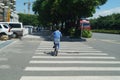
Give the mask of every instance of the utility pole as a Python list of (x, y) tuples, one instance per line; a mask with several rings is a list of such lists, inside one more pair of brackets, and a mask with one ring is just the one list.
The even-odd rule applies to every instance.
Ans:
[(30, 14), (30, 8), (31, 4), (30, 0), (27, 1), (29, 2), (24, 2), (24, 5), (26, 5), (27, 3), (28, 7), (28, 14)]

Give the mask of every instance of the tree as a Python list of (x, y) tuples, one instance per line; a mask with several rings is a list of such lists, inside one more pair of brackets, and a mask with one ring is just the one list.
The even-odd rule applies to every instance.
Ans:
[(120, 14), (111, 14), (113, 15), (101, 16), (100, 17), (96, 19), (92, 19), (91, 21), (92, 25), (91, 23), (92, 29), (102, 29), (109, 30), (107, 29), (112, 30), (120, 30)]
[[(104, 4), (108, 1), (106, 0), (36, 0), (33, 5), (33, 11), (37, 14), (39, 15), (39, 20), (42, 24), (46, 24), (50, 25), (48, 24), (56, 25), (54, 24), (58, 25), (59, 23), (63, 24), (63, 23), (67, 24), (73, 22), (74, 22), (74, 25), (77, 20), (79, 23), (80, 18), (84, 17), (86, 17), (84, 18), (89, 17), (93, 15), (94, 12), (95, 14), (95, 9)], [(65, 28), (69, 28), (69, 26), (67, 25), (65, 25)], [(79, 27), (79, 24), (78, 25)]]
[(19, 21), (23, 23), (25, 25), (29, 25), (38, 26), (39, 25), (38, 18), (36, 15), (32, 15), (28, 14), (30, 15), (26, 14), (19, 13), (18, 16), (19, 14)]

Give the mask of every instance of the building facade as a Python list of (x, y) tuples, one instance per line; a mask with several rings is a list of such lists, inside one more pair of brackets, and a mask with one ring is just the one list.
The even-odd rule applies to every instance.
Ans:
[(18, 22), (19, 16), (17, 14), (16, 9), (16, 5), (15, 7), (16, 3), (16, 0), (0, 0), (0, 22)]

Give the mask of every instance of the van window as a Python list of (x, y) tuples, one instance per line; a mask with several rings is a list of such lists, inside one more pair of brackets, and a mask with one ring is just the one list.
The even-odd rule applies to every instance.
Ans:
[(12, 23), (8, 24), (13, 28), (21, 28), (21, 24), (10, 24)]
[(1, 28), (2, 28), (1, 24), (0, 27)]
[(3, 27), (7, 29), (8, 27), (6, 25), (2, 25), (5, 26)]

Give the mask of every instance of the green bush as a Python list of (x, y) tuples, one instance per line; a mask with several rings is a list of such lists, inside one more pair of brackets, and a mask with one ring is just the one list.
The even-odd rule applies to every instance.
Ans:
[(88, 30), (83, 30), (82, 33), (82, 37), (89, 38), (93, 37), (92, 36), (92, 31)]

